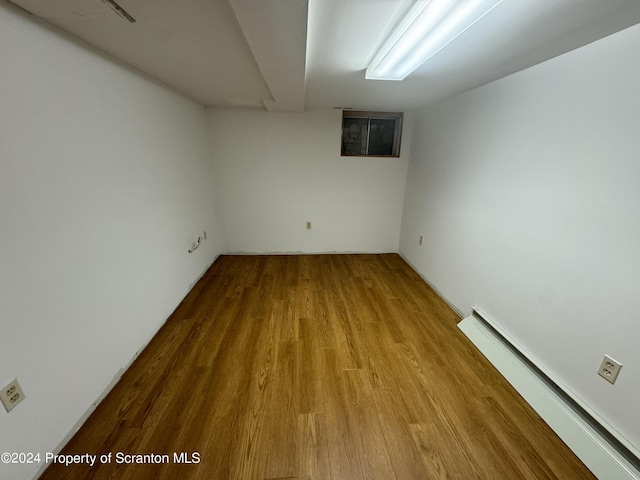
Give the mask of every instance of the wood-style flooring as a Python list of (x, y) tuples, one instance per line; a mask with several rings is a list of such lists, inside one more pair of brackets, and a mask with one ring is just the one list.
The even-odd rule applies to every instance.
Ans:
[[(520, 479), (590, 479), (595, 478), (455, 326), (460, 319), (397, 254), (378, 255), (220, 256), (62, 453), (112, 454), (112, 462), (91, 467), (50, 465), (41, 479), (317, 479), (321, 480)], [(117, 453), (133, 455), (168, 454), (169, 464), (136, 464), (121, 456), (128, 463), (116, 464)], [(197, 464), (175, 463), (173, 453), (183, 453)]]

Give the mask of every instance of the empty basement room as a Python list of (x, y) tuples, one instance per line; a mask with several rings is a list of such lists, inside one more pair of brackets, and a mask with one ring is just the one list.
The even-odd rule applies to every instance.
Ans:
[(0, 480), (45, 479), (490, 479), (640, 479), (640, 331), (635, 316), (640, 309), (640, 161), (640, 3), (635, 0), (204, 0), (196, 2), (121, 0), (0, 0), (0, 401)]

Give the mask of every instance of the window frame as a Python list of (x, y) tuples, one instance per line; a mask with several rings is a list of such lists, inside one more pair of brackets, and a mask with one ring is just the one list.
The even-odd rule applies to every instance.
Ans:
[[(401, 141), (403, 126), (403, 112), (389, 112), (365, 111), (343, 110), (342, 115), (341, 140), (341, 156), (352, 157), (370, 157), (393, 158), (399, 158), (401, 150)], [(371, 120), (388, 120), (390, 119), (395, 120), (395, 124), (392, 147), (392, 153), (389, 155), (369, 154), (371, 126)], [(366, 153), (346, 153), (345, 130), (345, 119), (355, 118), (367, 120), (367, 130)]]

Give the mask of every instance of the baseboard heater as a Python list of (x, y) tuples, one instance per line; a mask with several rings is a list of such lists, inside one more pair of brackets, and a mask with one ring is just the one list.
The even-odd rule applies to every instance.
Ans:
[(600, 480), (640, 480), (640, 456), (635, 448), (608, 427), (600, 418), (542, 368), (531, 361), (527, 353), (484, 313), (478, 307), (473, 307), (472, 314), (465, 318), (457, 325), (464, 333), (554, 431)]

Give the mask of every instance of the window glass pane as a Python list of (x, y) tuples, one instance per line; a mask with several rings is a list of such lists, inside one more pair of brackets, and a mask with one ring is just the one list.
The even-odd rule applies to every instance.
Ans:
[(396, 154), (393, 150), (394, 142), (394, 136), (396, 124), (396, 119), (378, 119), (372, 118), (370, 122), (369, 144), (368, 155), (377, 156), (388, 156)]
[(344, 155), (367, 155), (368, 124), (368, 118), (343, 118), (342, 153)]

